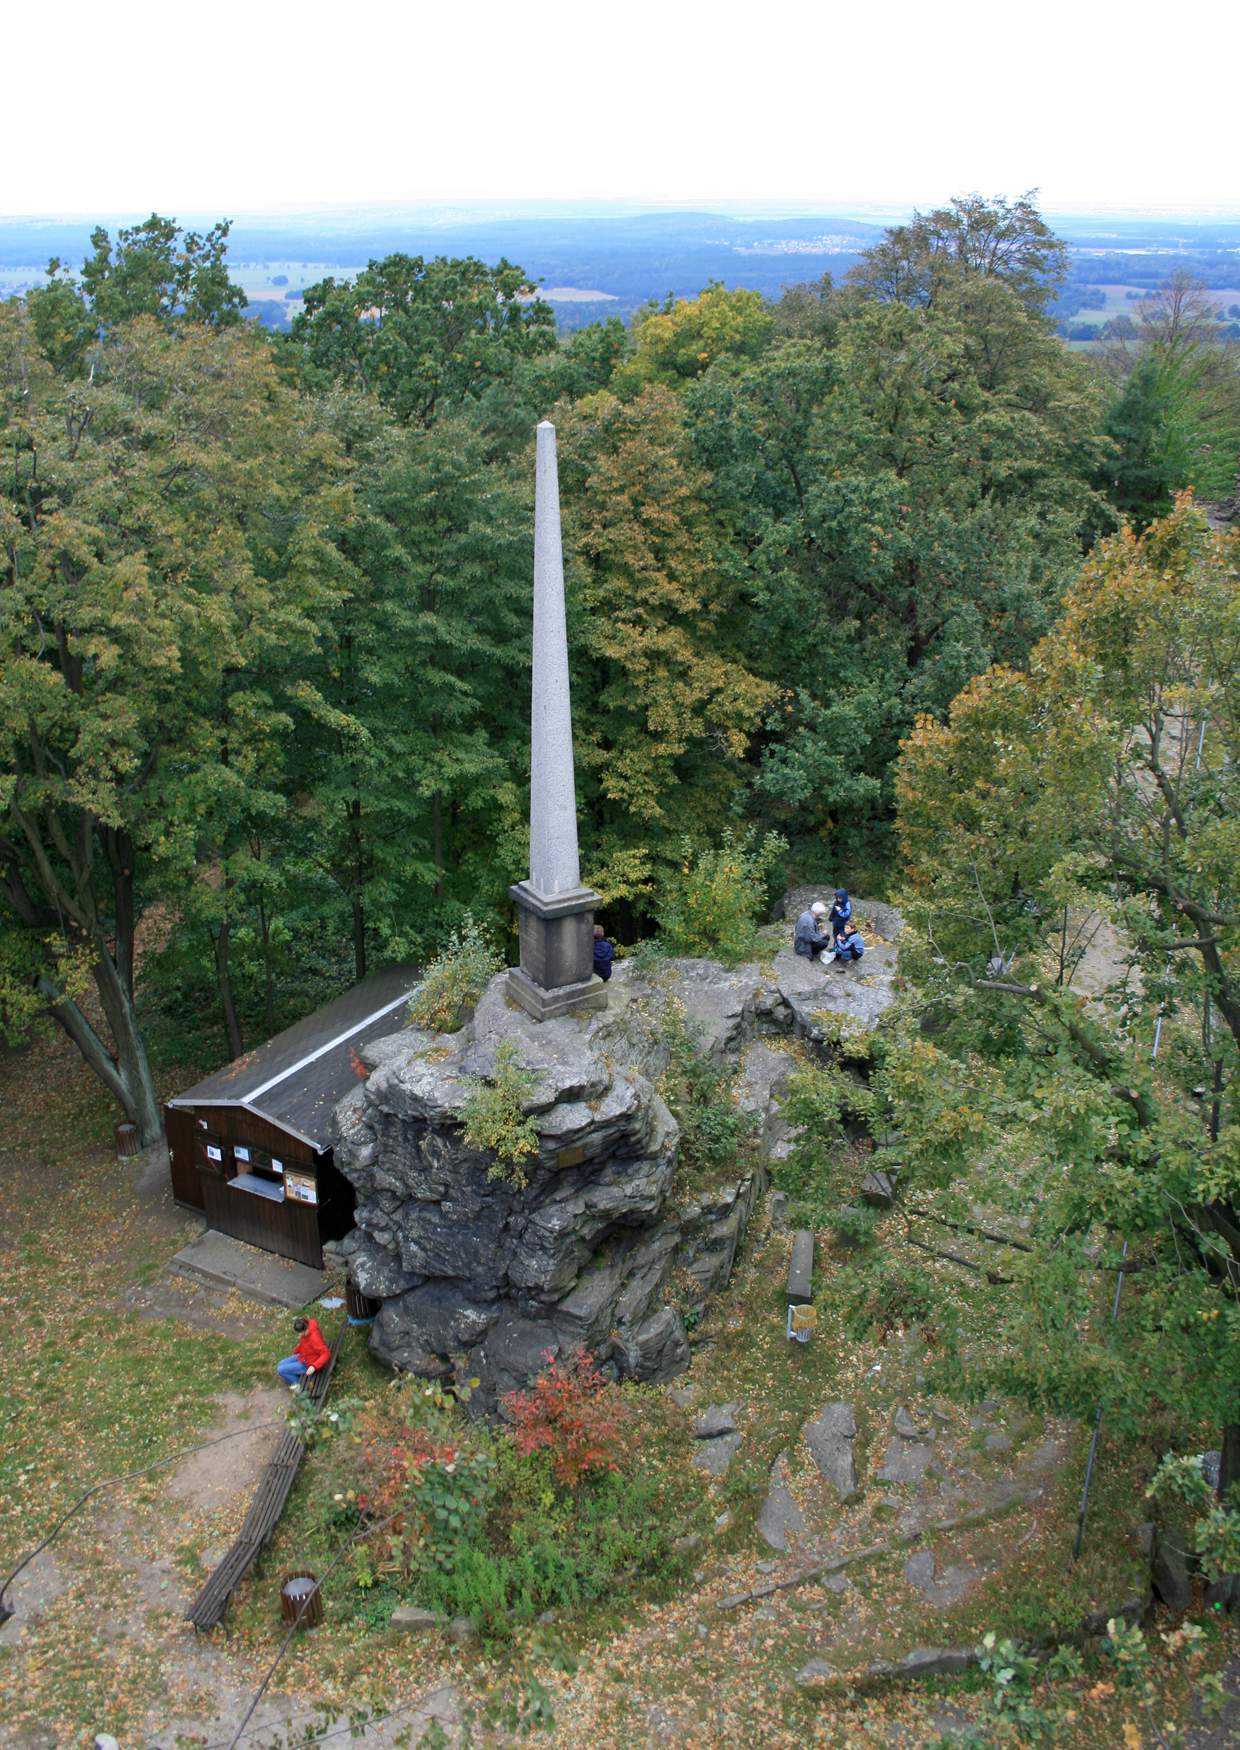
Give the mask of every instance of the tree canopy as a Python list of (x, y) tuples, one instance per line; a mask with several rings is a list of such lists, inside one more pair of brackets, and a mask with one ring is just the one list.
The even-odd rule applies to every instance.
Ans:
[(482, 394), (495, 379), (508, 379), (518, 360), (555, 348), (554, 319), (549, 305), (537, 297), (521, 269), (501, 260), (493, 269), (475, 258), (432, 260), (397, 254), (372, 262), (350, 282), (327, 279), (305, 289), (303, 309), (293, 323), (291, 344), (316, 382), (340, 380), (377, 397), (400, 422), (426, 428), (445, 409)]
[[(923, 718), (906, 743), (899, 771), (900, 829), (908, 867), (907, 914), (916, 937), (905, 958), (921, 996), (885, 1066), (883, 1083), (904, 1147), (912, 1233), (931, 1240), (933, 1222), (994, 1229), (982, 1265), (1005, 1280), (977, 1288), (971, 1310), (987, 1327), (985, 1370), (1005, 1386), (1083, 1416), (1096, 1403), (1129, 1430), (1155, 1412), (1227, 1428), (1225, 1486), (1240, 1474), (1240, 1161), (1236, 1071), (1240, 1039), (1240, 854), (1235, 752), (1240, 710), (1240, 577), (1236, 539), (1209, 535), (1200, 512), (1187, 500), (1139, 539), (1127, 531), (1102, 544), (1078, 577), (1056, 629), (1034, 650), (1027, 672), (996, 667), (965, 688), (945, 722)], [(1105, 1317), (1105, 1277), (1120, 1269), (1129, 1276), (1120, 1327)], [(974, 1284), (986, 1282), (973, 1249)]]

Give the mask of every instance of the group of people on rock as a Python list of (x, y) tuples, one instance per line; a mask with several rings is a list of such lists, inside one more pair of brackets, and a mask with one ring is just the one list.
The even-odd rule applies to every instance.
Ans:
[[(861, 959), (866, 948), (854, 919), (852, 902), (845, 888), (835, 889), (832, 906), (816, 900), (798, 916), (794, 933), (794, 950), (798, 956), (818, 959), (821, 964), (842, 968)], [(604, 981), (608, 981), (612, 973), (615, 950), (600, 923), (593, 926), (593, 972)]]
[(794, 951), (798, 956), (817, 959), (823, 966), (834, 965), (839, 969), (861, 959), (864, 952), (864, 943), (853, 917), (853, 906), (846, 889), (835, 889), (834, 899), (830, 909), (824, 902), (814, 901), (797, 919), (794, 934)]

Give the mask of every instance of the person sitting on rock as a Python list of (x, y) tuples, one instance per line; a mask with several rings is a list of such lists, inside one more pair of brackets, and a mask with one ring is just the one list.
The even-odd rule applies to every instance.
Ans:
[(827, 907), (821, 902), (814, 902), (809, 908), (801, 913), (797, 920), (794, 933), (794, 952), (799, 956), (810, 958), (821, 952), (831, 952), (832, 939), (823, 922), (827, 915)]
[(850, 917), (843, 924), (835, 943), (836, 962), (837, 966), (861, 960), (864, 950), (864, 942), (854, 923)]
[(330, 1350), (315, 1318), (298, 1317), (294, 1322), (294, 1331), (299, 1334), (299, 1340), (293, 1353), (277, 1362), (277, 1371), (281, 1379), (294, 1391), (304, 1381), (309, 1379), (330, 1360)]
[(612, 974), (614, 955), (614, 945), (606, 938), (603, 925), (595, 923), (593, 931), (593, 971), (604, 982), (608, 981)]
[(852, 917), (853, 909), (847, 890), (840, 888), (835, 890), (834, 900), (830, 913), (830, 921), (834, 938), (838, 941), (844, 926)]

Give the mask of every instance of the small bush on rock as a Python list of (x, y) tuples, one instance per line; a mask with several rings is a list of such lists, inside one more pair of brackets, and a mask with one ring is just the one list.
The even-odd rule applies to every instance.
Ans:
[(545, 1449), (550, 1453), (555, 1480), (570, 1488), (588, 1474), (616, 1470), (629, 1414), (615, 1387), (606, 1380), (583, 1347), (577, 1347), (566, 1361), (547, 1353), (547, 1366), (528, 1391), (510, 1393), (502, 1401), (512, 1424), (513, 1439), (518, 1451), (526, 1454)]
[(469, 1092), (462, 1109), (464, 1139), (469, 1146), (493, 1153), (496, 1159), (488, 1169), (488, 1178), (501, 1178), (521, 1188), (529, 1182), (521, 1163), (538, 1152), (539, 1138), (535, 1119), (526, 1113), (524, 1103), (537, 1077), (518, 1063), (516, 1041), (505, 1040), (497, 1047), (493, 1071), (487, 1078), (469, 1078)]
[(459, 1029), (471, 1013), (488, 982), (503, 967), (503, 960), (483, 924), (466, 911), (459, 927), (451, 932), (443, 946), (428, 967), (423, 981), (410, 1002), (409, 1019), (414, 1025), (436, 1032), (450, 1032)]
[(660, 1016), (662, 1041), (667, 1051), (667, 1064), (658, 1081), (658, 1090), (679, 1125), (680, 1139), (677, 1170), (680, 1189), (704, 1188), (724, 1176), (743, 1173), (758, 1132), (758, 1117), (737, 1104), (733, 1074), (700, 1049), (700, 1034), (678, 998), (668, 996)]
[(669, 955), (713, 958), (728, 964), (738, 963), (754, 950), (757, 921), (766, 903), (770, 878), (787, 844), (777, 833), (768, 833), (758, 840), (752, 830), (739, 834), (726, 830), (718, 847), (696, 847), (690, 839), (683, 841), (678, 866), (662, 883), (657, 908), (663, 950)]

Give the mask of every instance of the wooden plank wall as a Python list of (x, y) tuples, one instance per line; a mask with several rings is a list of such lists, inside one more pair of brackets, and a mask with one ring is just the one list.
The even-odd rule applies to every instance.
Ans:
[[(321, 1157), (310, 1145), (241, 1107), (196, 1107), (191, 1115), (195, 1140), (195, 1160), (202, 1184), (204, 1212), (211, 1226), (242, 1241), (316, 1267), (322, 1266), (322, 1243), (318, 1207), (289, 1201), (277, 1202), (230, 1187), (229, 1181), (247, 1165), (235, 1161), (232, 1150), (238, 1144), (261, 1149), (281, 1160), (288, 1167), (301, 1167), (319, 1174)], [(219, 1142), (224, 1154), (222, 1170), (208, 1161), (205, 1150), (207, 1138)]]

